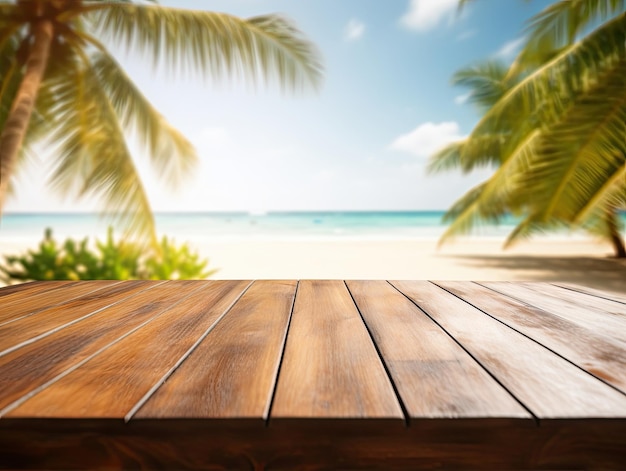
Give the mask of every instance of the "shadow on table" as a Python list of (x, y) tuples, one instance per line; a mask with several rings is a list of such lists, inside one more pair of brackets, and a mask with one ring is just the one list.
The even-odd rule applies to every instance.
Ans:
[(599, 289), (622, 292), (626, 289), (626, 260), (620, 259), (585, 257), (555, 257), (520, 255), (511, 256), (469, 255), (444, 255), (445, 257), (457, 260), (459, 264), (478, 269), (487, 269), (506, 270), (510, 272), (512, 280), (545, 281), (560, 281), (574, 283)]

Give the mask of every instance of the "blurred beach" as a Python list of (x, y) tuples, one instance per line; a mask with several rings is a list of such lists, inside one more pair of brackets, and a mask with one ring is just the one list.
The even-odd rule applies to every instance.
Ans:
[[(441, 212), (342, 212), (320, 213), (258, 213), (156, 214), (158, 232), (181, 242), (187, 242), (204, 257), (209, 258), (209, 267), (219, 269), (213, 279), (407, 279), (564, 281), (596, 288), (623, 292), (626, 281), (626, 261), (613, 259), (611, 246), (581, 233), (550, 233), (518, 244), (507, 250), (501, 249), (507, 233), (513, 228), (514, 220), (505, 221), (499, 226), (484, 226), (478, 235), (462, 237), (438, 247), (439, 236), (445, 231)], [(0, 230), (0, 253), (4, 255), (21, 253), (36, 246), (42, 240), (45, 227), (52, 227), (59, 243), (67, 237), (82, 238), (87, 237), (104, 239), (108, 222), (92, 214), (14, 214), (4, 216)]]

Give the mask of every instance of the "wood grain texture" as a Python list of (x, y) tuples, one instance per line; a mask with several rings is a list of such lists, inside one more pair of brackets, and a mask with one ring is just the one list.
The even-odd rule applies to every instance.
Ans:
[(533, 307), (474, 283), (460, 282), (434, 282), (438, 285), (483, 311), (540, 343), (595, 376), (618, 388), (626, 394), (626, 350), (622, 345), (611, 338), (597, 333), (557, 315)]
[(71, 324), (94, 314), (106, 307), (119, 302), (154, 285), (151, 281), (129, 281), (125, 283), (113, 284), (54, 307), (40, 311), (33, 315), (27, 316), (10, 323), (0, 326), (0, 357), (13, 350)]
[(277, 384), (271, 419), (300, 417), (403, 418), (401, 408), (379, 357), (345, 284), (341, 281), (300, 281), (287, 340), (283, 362)]
[(429, 282), (392, 282), (397, 288), (408, 296), (449, 333), (475, 358), (537, 417), (541, 419), (550, 418), (602, 417), (626, 417), (626, 396), (568, 362), (537, 343), (487, 315), (460, 299)]
[[(50, 290), (57, 287), (65, 286), (75, 282), (69, 281), (32, 281), (23, 283), (1, 287), (0, 288), (0, 302), (6, 302), (9, 300), (26, 296), (31, 296), (36, 293), (46, 290)], [(16, 295), (16, 293), (22, 293)]]
[(135, 416), (139, 418), (255, 418), (266, 421), (282, 353), (297, 284), (295, 281), (257, 281), (253, 285), (165, 383), (154, 394)]
[(19, 293), (15, 293), (15, 298), (10, 295), (0, 301), (0, 324), (4, 324), (55, 306), (60, 304), (69, 302), (74, 298), (120, 283), (119, 281), (97, 280), (99, 281), (74, 282), (70, 282), (65, 286), (55, 284), (50, 290), (45, 287), (37, 288), (38, 292), (31, 295), (33, 296), (24, 296)]
[[(11, 411), (5, 416), (12, 417), (76, 417), (123, 418), (178, 361), (183, 358), (194, 344), (227, 310), (246, 288), (250, 282), (234, 281), (188, 281), (185, 289), (194, 290), (192, 294), (142, 328), (134, 332)], [(202, 289), (194, 289), (203, 284)]]
[(578, 300), (574, 300), (580, 293), (566, 292), (559, 296), (549, 292), (549, 287), (544, 288), (539, 285), (503, 282), (481, 282), (480, 284), (505, 295), (512, 297), (530, 305), (560, 316), (570, 321), (575, 322), (585, 328), (610, 337), (619, 342), (626, 348), (626, 312), (625, 305), (597, 298), (597, 306), (589, 302), (583, 304)]
[(22, 399), (55, 378), (80, 364), (109, 346), (122, 337), (157, 316), (189, 295), (188, 282), (180, 281), (169, 281), (163, 284), (159, 282), (151, 282), (152, 289), (145, 289), (131, 297), (126, 298), (120, 303), (106, 308), (86, 319), (56, 332), (38, 341), (0, 357), (0, 416)]
[(403, 295), (385, 281), (348, 281), (347, 285), (372, 335), (411, 418), (494, 417), (532, 418), (530, 414), (469, 355), (435, 323)]
[[(576, 291), (588, 294), (594, 296), (626, 304), (626, 293), (620, 293), (612, 291), (606, 291), (588, 287), (570, 283), (560, 282), (554, 282), (551, 284), (565, 288), (571, 291)], [(626, 286), (624, 289), (626, 290)]]
[[(547, 296), (563, 299), (568, 303), (593, 309), (595, 311), (601, 311), (603, 315), (613, 318), (620, 319), (626, 324), (626, 305), (615, 300), (606, 299), (556, 286), (547, 283), (533, 282), (519, 282), (518, 285), (543, 294)], [(626, 278), (624, 281), (626, 289)]]

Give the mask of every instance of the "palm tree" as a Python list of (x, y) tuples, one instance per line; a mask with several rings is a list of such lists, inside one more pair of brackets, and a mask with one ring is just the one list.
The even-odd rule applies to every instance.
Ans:
[(504, 147), (495, 149), (498, 168), (490, 179), (464, 196), (447, 215), (455, 220), (445, 237), (468, 230), (481, 218), (496, 218), (508, 212), (523, 214), (524, 219), (509, 237), (507, 245), (536, 232), (557, 227), (581, 227), (601, 235), (612, 243), (617, 257), (626, 257), (626, 253), (615, 212), (626, 207), (626, 17), (626, 0), (572, 0), (565, 2), (556, 2), (531, 20), (527, 44), (503, 78), (509, 81), (508, 89), (491, 104), (467, 140), (447, 149), (434, 157), (433, 169), (458, 163), (479, 162), (495, 151), (493, 136), (501, 136)]
[(138, 136), (161, 175), (176, 183), (191, 168), (197, 158), (194, 148), (187, 139), (169, 124), (140, 92), (107, 49), (105, 44), (121, 46), (151, 55), (154, 67), (162, 63), (185, 71), (200, 72), (203, 77), (245, 76), (255, 80), (270, 81), (276, 79), (284, 87), (292, 90), (320, 84), (322, 70), (317, 50), (290, 22), (279, 16), (271, 15), (242, 19), (223, 13), (183, 10), (130, 1), (72, 0), (0, 0), (0, 214), (4, 205), (15, 170), (35, 143), (43, 139), (57, 151), (51, 184), (63, 194), (93, 195), (105, 201), (105, 211), (115, 213), (131, 232), (154, 236), (154, 222), (148, 201), (126, 143), (128, 132)]

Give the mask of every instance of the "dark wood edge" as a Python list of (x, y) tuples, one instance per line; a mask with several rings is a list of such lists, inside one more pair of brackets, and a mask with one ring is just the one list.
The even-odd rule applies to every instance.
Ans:
[(528, 419), (415, 419), (408, 428), (399, 420), (344, 419), (324, 420), (275, 419), (268, 428), (261, 418), (232, 420), (168, 419), (131, 421), (84, 419), (78, 420), (0, 419), (0, 469), (334, 469), (620, 469), (626, 462), (626, 449), (622, 444), (626, 433), (626, 419), (584, 419), (543, 421), (539, 425)]

